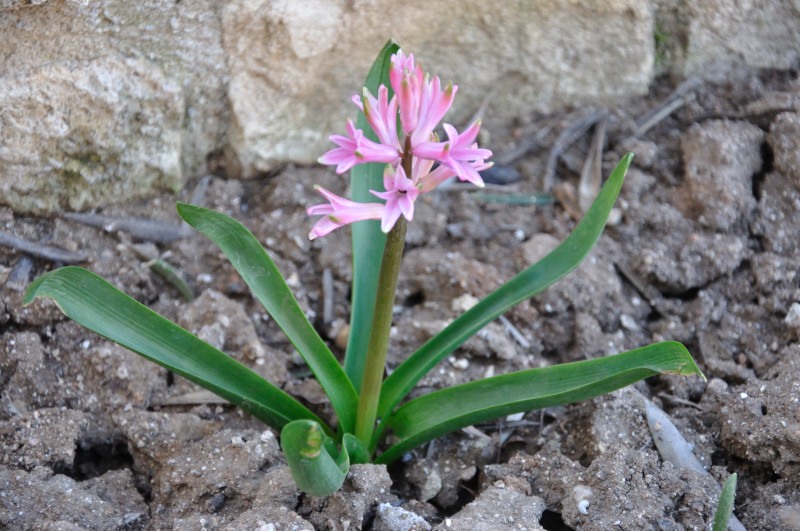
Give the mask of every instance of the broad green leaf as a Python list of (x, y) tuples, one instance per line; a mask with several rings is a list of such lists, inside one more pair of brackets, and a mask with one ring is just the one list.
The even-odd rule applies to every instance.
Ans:
[[(352, 225), (353, 268), (352, 301), (350, 328), (344, 366), (346, 372), (356, 389), (360, 390), (374, 310), (377, 283), (386, 236), (380, 229), (380, 221), (363, 221)], [(379, 200), (368, 191), (370, 190), (383, 191), (383, 173), (385, 165), (376, 163), (357, 165), (351, 171), (351, 198), (359, 202), (375, 202)], [(371, 68), (364, 85), (376, 97), (378, 88), (383, 83), (389, 90), (389, 99), (392, 95), (388, 74), (391, 56), (400, 48), (395, 42), (389, 41), (381, 50)], [(379, 141), (363, 114), (359, 113), (356, 124), (370, 140)]]
[(377, 463), (388, 463), (415, 447), (437, 437), (470, 425), (495, 419), (510, 414), (579, 401), (610, 392), (657, 374), (702, 375), (686, 348), (678, 342), (662, 342), (612, 356), (516, 372), (456, 386), (428, 394), (410, 401), (386, 419), (386, 427), (400, 440), (377, 458)]
[(293, 477), (298, 487), (307, 494), (318, 497), (325, 496), (337, 491), (344, 482), (350, 467), (349, 457), (345, 445), (341, 452), (337, 449), (335, 440), (327, 436), (318, 423), (310, 420), (298, 420), (285, 425), (281, 432), (281, 446)]
[(371, 462), (371, 455), (368, 450), (363, 444), (355, 435), (349, 433), (345, 433), (342, 439), (342, 443), (349, 456), (351, 464), (365, 464)]
[(397, 368), (384, 382), (378, 416), (385, 418), (420, 380), (437, 364), (487, 324), (512, 307), (540, 292), (576, 268), (589, 252), (599, 237), (620, 190), (633, 155), (628, 152), (614, 170), (593, 204), (568, 238), (543, 259), (520, 273), (481, 301), (454, 321), (440, 333), (432, 338)]
[(715, 512), (712, 531), (727, 531), (729, 527), (729, 523), (733, 512), (737, 481), (737, 474), (733, 473), (728, 477), (723, 486), (720, 496), (717, 509)]
[(353, 429), (358, 399), (354, 388), (335, 357), (310, 323), (271, 258), (250, 231), (237, 221), (223, 214), (197, 206), (179, 203), (177, 207), (179, 214), (185, 221), (212, 240), (228, 258), (256, 297), (283, 331), (306, 362), (327, 395), (339, 419), (340, 431), (349, 432)]
[(314, 414), (296, 400), (243, 365), (125, 294), (92, 272), (78, 267), (64, 267), (41, 276), (30, 285), (24, 297), (24, 304), (28, 304), (38, 297), (51, 298), (64, 314), (83, 326), (192, 381), (247, 411), (274, 428), (279, 429), (289, 422), (300, 419), (309, 419), (321, 422)]

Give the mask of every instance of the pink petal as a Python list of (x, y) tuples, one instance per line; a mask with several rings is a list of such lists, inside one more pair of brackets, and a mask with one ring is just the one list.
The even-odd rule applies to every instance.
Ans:
[(384, 210), (384, 205), (377, 203), (359, 203), (339, 196), (317, 185), (316, 191), (329, 201), (328, 203), (308, 207), (306, 212), (310, 215), (323, 215), (314, 225), (308, 236), (311, 240), (328, 234), (339, 227), (359, 221), (371, 219), (375, 220), (383, 218)]

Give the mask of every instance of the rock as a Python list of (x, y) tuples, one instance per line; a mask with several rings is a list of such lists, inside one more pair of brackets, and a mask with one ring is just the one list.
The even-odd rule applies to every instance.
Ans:
[(147, 0), (132, 3), (112, 0), (53, 2), (0, 2), (0, 55), (5, 59), (0, 80), (0, 102), (3, 108), (0, 160), (2, 199), (19, 212), (47, 213), (62, 208), (87, 208), (180, 186), (190, 177), (209, 170), (245, 177), (273, 169), (287, 161), (312, 162), (331, 145), (326, 136), (342, 129), (346, 117), (356, 113), (346, 96), (356, 92), (380, 45), (392, 34), (431, 70), (462, 86), (449, 122), (464, 124), (490, 93), (485, 121), (487, 130), (533, 110), (549, 112), (564, 106), (601, 102), (646, 92), (655, 68), (654, 10), (674, 12), (674, 27), (657, 33), (673, 43), (677, 71), (696, 72), (717, 59), (740, 60), (751, 66), (789, 68), (795, 64), (798, 51), (797, 15), (789, 3), (758, 2), (734, 9), (721, 0), (707, 2), (684, 0), (672, 9), (643, 0), (615, 0), (598, 4), (559, 0), (529, 4), (413, 0), (404, 4), (403, 17), (385, 16), (396, 6), (388, 0), (362, 0), (352, 5), (339, 0), (322, 0), (312, 5), (290, 1), (238, 0), (222, 4), (209, 0), (169, 3)]
[(284, 354), (265, 346), (259, 339), (254, 326), (243, 305), (212, 289), (208, 289), (186, 307), (180, 315), (179, 324), (216, 348), (243, 362), (272, 383), (280, 386), (285, 383), (287, 376)]
[(81, 482), (80, 487), (108, 503), (123, 515), (123, 524), (133, 528), (133, 523), (140, 525), (149, 519), (149, 510), (142, 496), (136, 488), (135, 478), (131, 470), (127, 468), (111, 470), (104, 474)]
[(752, 194), (752, 177), (761, 167), (762, 163), (760, 150), (764, 135), (760, 128), (748, 123), (723, 120), (715, 120), (692, 126), (681, 139), (689, 205), (700, 224), (715, 230), (728, 230), (755, 206), (755, 200)]
[(0, 457), (2, 464), (31, 469), (38, 466), (44, 466), (60, 470), (68, 470), (72, 469), (76, 454), (76, 449), (83, 433), (88, 427), (89, 422), (85, 414), (80, 411), (56, 409), (39, 409), (28, 415), (16, 417), (9, 421), (0, 422)]
[(785, 112), (777, 115), (771, 125), (767, 140), (772, 149), (775, 169), (792, 180), (795, 187), (800, 190), (800, 114)]
[(494, 95), (484, 121), (489, 128), (533, 109), (546, 110), (588, 101), (606, 100), (646, 91), (653, 72), (653, 15), (651, 3), (640, 0), (616, 0), (595, 5), (559, 0), (529, 4), (491, 4), (478, 0), (462, 2), (414, 0), (403, 4), (402, 16), (385, 16), (398, 8), (388, 0), (363, 0), (351, 6), (341, 1), (326, 0), (308, 4), (287, 1), (238, 0), (226, 3), (222, 11), (224, 45), (230, 64), (231, 144), (245, 176), (268, 170), (287, 159), (310, 163), (332, 145), (326, 137), (343, 129), (346, 117), (357, 114), (347, 96), (359, 92), (361, 83), (378, 50), (390, 34), (434, 73), (461, 86), (449, 123), (464, 124), (490, 92)]
[(104, 0), (96, 2), (37, 2), (35, 6), (16, 10), (0, 5), (0, 54), (4, 59), (0, 77), (0, 107), (5, 110), (0, 120), (0, 191), (0, 200), (18, 211), (44, 213), (65, 208), (85, 208), (181, 187), (187, 178), (206, 170), (208, 154), (222, 150), (228, 119), (225, 96), (227, 68), (221, 45), (221, 27), (217, 4), (210, 0), (188, 3), (166, 3), (150, 0), (132, 3)]
[(577, 406), (580, 413), (580, 419), (568, 435), (568, 439), (584, 461), (592, 461), (618, 444), (623, 444), (631, 448), (641, 448), (652, 442), (645, 419), (641, 394), (632, 387), (628, 387), (607, 395), (584, 402)]
[(20, 212), (46, 213), (61, 209), (78, 210), (120, 199), (142, 197), (160, 189), (177, 190), (182, 185), (181, 150), (182, 122), (185, 103), (179, 86), (167, 79), (157, 67), (141, 59), (107, 56), (89, 60), (47, 64), (30, 70), (0, 77), (0, 107), (7, 110), (0, 117), (0, 128), (3, 132), (3, 147), (0, 151), (0, 201)]
[(724, 275), (732, 273), (740, 265), (747, 254), (746, 241), (740, 236), (727, 234), (692, 233), (684, 235), (675, 232), (667, 239), (652, 242), (635, 257), (634, 265), (639, 273), (654, 280), (660, 289), (668, 293), (683, 293), (690, 289), (702, 287)]
[(751, 262), (751, 267), (759, 300), (759, 306), (772, 312), (783, 314), (788, 312), (791, 305), (800, 299), (800, 287), (797, 282), (798, 274), (800, 270), (800, 257), (784, 256), (769, 252), (764, 252), (754, 256)]
[(613, 445), (587, 468), (585, 484), (592, 489), (591, 503), (587, 509), (587, 514), (583, 514), (571, 491), (562, 501), (564, 522), (572, 528), (605, 529), (619, 528), (676, 529), (701, 528), (712, 519), (715, 507), (708, 493), (717, 488), (712, 477), (687, 470), (679, 470), (668, 464), (662, 464), (657, 452), (644, 448), (635, 448), (622, 443)]
[[(582, 313), (596, 321), (601, 329), (596, 332), (613, 333), (620, 329), (620, 317), (623, 313), (633, 320), (643, 318), (647, 309), (643, 305), (635, 306), (623, 291), (621, 279), (614, 266), (614, 243), (602, 237), (594, 248), (575, 270), (531, 299), (531, 305), (548, 318), (541, 321), (541, 327), (547, 327), (548, 333), (538, 331), (534, 334), (542, 339), (546, 350), (565, 351), (576, 345), (574, 339), (584, 348), (588, 340), (601, 337), (594, 333), (592, 323), (585, 320), (577, 325), (581, 327), (576, 331), (576, 314)], [(549, 235), (535, 235), (522, 245), (522, 260), (526, 263), (533, 263), (543, 257), (555, 247), (557, 240)], [(614, 353), (614, 346), (622, 346), (615, 340), (592, 345), (589, 353), (603, 354)], [(588, 351), (570, 353), (571, 359), (583, 358)]]
[(147, 508), (141, 496), (133, 486), (132, 477), (128, 472), (126, 482), (121, 487), (128, 498), (127, 507), (135, 506), (134, 512), (125, 512), (125, 507), (117, 504), (113, 494), (107, 499), (97, 491), (97, 482), (89, 484), (77, 482), (69, 477), (58, 474), (43, 479), (37, 471), (29, 473), (24, 470), (0, 466), (0, 523), (10, 529), (49, 529), (68, 530), (99, 529), (129, 529), (135, 524), (135, 528), (143, 527), (147, 520)]
[(30, 332), (13, 333), (5, 332), (0, 339), (0, 373), (8, 375), (0, 399), (0, 419), (8, 419), (14, 414), (24, 414), (37, 408), (58, 405), (58, 400), (53, 390), (58, 379), (57, 373), (45, 357), (40, 335)]
[[(299, 493), (291, 480), (283, 462), (276, 436), (269, 430), (261, 432), (250, 429), (219, 429), (219, 423), (204, 421), (191, 414), (161, 414), (141, 412), (116, 414), (115, 420), (128, 441), (128, 447), (134, 461), (134, 470), (149, 478), (152, 495), (158, 501), (158, 510), (153, 511), (153, 528), (172, 528), (179, 525), (186, 529), (196, 529), (199, 521), (193, 520), (198, 511), (212, 521), (224, 522), (232, 513), (244, 512), (235, 508), (256, 506), (277, 511), (281, 507), (295, 507)], [(273, 518), (264, 513), (258, 513), (261, 518)]]
[(426, 531), (432, 528), (424, 518), (417, 514), (400, 507), (396, 507), (388, 503), (382, 503), (377, 507), (375, 520), (372, 527), (373, 531)]
[(771, 172), (766, 175), (761, 189), (761, 196), (752, 225), (752, 231), (763, 243), (765, 250), (782, 256), (791, 257), (797, 256), (800, 251), (800, 240), (793, 235), (792, 227), (800, 226), (800, 188), (793, 185), (792, 179), (785, 175), (777, 172)]
[(439, 529), (490, 529), (499, 531), (508, 530), (517, 530), (521, 527), (535, 531), (541, 531), (545, 529), (538, 522), (545, 509), (544, 499), (534, 496), (530, 496), (513, 488), (507, 488), (504, 482), (500, 481), (480, 493), (476, 499), (450, 518), (447, 518)]
[(778, 476), (796, 481), (800, 480), (800, 464), (797, 458), (800, 447), (800, 411), (798, 407), (800, 396), (796, 375), (800, 367), (800, 346), (794, 342), (779, 354), (780, 361), (763, 376), (763, 380), (751, 380), (747, 385), (713, 397), (716, 402), (714, 408), (719, 418), (720, 431), (720, 445), (734, 456), (756, 462), (768, 463)]
[(490, 436), (468, 437), (461, 434), (451, 434), (436, 452), (425, 458), (419, 458), (408, 464), (403, 471), (404, 478), (415, 490), (414, 498), (424, 501), (432, 500), (439, 507), (448, 508), (456, 505), (464, 487), (476, 476), (479, 467), (495, 458)]
[(798, 24), (797, 4), (793, 2), (772, 2), (768, 0), (758, 0), (744, 4), (733, 4), (725, 0), (707, 0), (703, 1), (681, 0), (683, 20), (688, 21), (686, 29), (685, 69), (686, 73), (700, 72), (714, 61), (741, 62), (751, 67), (764, 68), (792, 68), (800, 56), (800, 34), (797, 30)]
[(373, 510), (378, 504), (390, 501), (394, 498), (390, 493), (391, 479), (384, 465), (353, 465), (342, 488), (338, 491), (328, 496), (319, 498), (307, 497), (298, 509), (298, 513), (312, 523), (315, 529), (334, 531), (340, 529), (362, 529), (367, 512)]
[(488, 357), (506, 361), (512, 360), (518, 355), (518, 351), (514, 342), (499, 323), (492, 323), (488, 324), (463, 344), (462, 348), (464, 352), (476, 357)]
[(286, 507), (269, 507), (258, 507), (245, 512), (240, 515), (234, 520), (228, 524), (220, 528), (226, 531), (238, 531), (242, 530), (263, 531), (278, 531), (284, 529), (295, 531), (314, 531), (314, 527), (308, 522), (300, 517), (298, 514)]
[(419, 459), (404, 469), (404, 479), (416, 488), (415, 498), (425, 502), (432, 499), (442, 490), (442, 480), (437, 463), (429, 459)]
[(585, 469), (581, 464), (565, 456), (559, 451), (551, 447), (546, 447), (534, 455), (530, 455), (524, 452), (518, 452), (506, 464), (489, 465), (485, 466), (482, 481), (487, 490), (499, 480), (508, 485), (514, 484), (516, 490), (524, 491), (523, 486), (527, 483), (533, 495), (541, 494), (548, 507), (555, 507), (564, 500), (572, 497), (572, 488), (576, 485), (585, 483), (584, 479)]
[(789, 330), (793, 332), (796, 336), (800, 336), (800, 303), (794, 302), (789, 309), (784, 320)]
[(530, 266), (538, 262), (556, 248), (561, 242), (552, 235), (544, 233), (535, 233), (526, 242), (521, 245), (520, 250), (522, 262), (525, 267)]

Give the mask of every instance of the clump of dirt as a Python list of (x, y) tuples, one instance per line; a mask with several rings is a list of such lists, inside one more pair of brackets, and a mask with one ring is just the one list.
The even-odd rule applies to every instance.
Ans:
[[(31, 279), (58, 264), (0, 247), (0, 527), (15, 529), (471, 529), (698, 529), (707, 527), (716, 507), (720, 483), (732, 472), (740, 474), (735, 516), (749, 529), (797, 529), (800, 516), (800, 106), (797, 71), (734, 71), (726, 80), (697, 80), (677, 92), (682, 103), (644, 128), (644, 118), (674, 99), (668, 80), (658, 80), (652, 94), (607, 111), (604, 175), (628, 149), (638, 153), (607, 229), (591, 256), (569, 277), (490, 324), (424, 379), (415, 394), (495, 374), (614, 353), (668, 338), (686, 343), (709, 379), (660, 377), (585, 403), (514, 416), (447, 436), (412, 452), (388, 469), (372, 465), (355, 466), (341, 491), (323, 499), (308, 498), (295, 487), (279, 449), (277, 434), (222, 400), (75, 325), (48, 300), (21, 307), (22, 290)], [(455, 186), (421, 198), (408, 236), (389, 358), (390, 369), (476, 301), (553, 248), (574, 227), (581, 213), (581, 173), (592, 139), (582, 137), (552, 160), (549, 150), (565, 127), (588, 116), (586, 109), (549, 116), (527, 116), (492, 134), (500, 181), (483, 197)], [(305, 365), (220, 252), (202, 236), (191, 233), (170, 243), (147, 242), (64, 219), (18, 218), (9, 209), (0, 209), (6, 232), (87, 255), (89, 267), (140, 300), (241, 361), (330, 419), (333, 413)], [(314, 183), (343, 194), (347, 182), (326, 169), (289, 166), (278, 174), (246, 182), (210, 177), (180, 195), (106, 208), (103, 215), (119, 218), (142, 216), (181, 228), (172, 204), (190, 198), (240, 219), (264, 243), (315, 326), (339, 355), (349, 313), (350, 247), (346, 229), (310, 243), (305, 207), (316, 202)], [(658, 453), (645, 419), (643, 396), (665, 409), (707, 473), (677, 467)], [(150, 266), (155, 257), (177, 269), (198, 297), (191, 302)]]

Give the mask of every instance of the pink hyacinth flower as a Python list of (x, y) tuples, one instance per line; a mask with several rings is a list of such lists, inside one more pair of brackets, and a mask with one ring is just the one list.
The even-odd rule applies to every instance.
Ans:
[(397, 119), (398, 101), (395, 95), (389, 102), (388, 97), (388, 89), (382, 84), (378, 90), (378, 98), (375, 98), (365, 87), (363, 91), (363, 99), (358, 99), (357, 104), (364, 113), (365, 117), (380, 141), (383, 145), (395, 147), (399, 151), (402, 149), (398, 138), (397, 125), (396, 126)]
[(415, 65), (413, 53), (407, 56), (401, 49), (396, 54), (392, 55), (389, 73), (390, 83), (398, 98), (401, 126), (405, 133), (409, 134), (416, 129), (418, 121), (420, 102), (422, 95), (424, 75), (421, 65)]
[(323, 164), (337, 164), (336, 172), (342, 174), (356, 165), (369, 162), (394, 163), (398, 161), (401, 155), (398, 149), (392, 146), (377, 143), (366, 138), (360, 129), (356, 129), (352, 121), (348, 119), (347, 126), (348, 136), (338, 135), (333, 135), (329, 138), (339, 146), (325, 153), (318, 161)]
[(483, 186), (483, 181), (473, 163), (482, 162), (491, 157), (491, 150), (478, 148), (475, 140), (480, 128), (480, 122), (475, 122), (460, 135), (451, 124), (443, 124), (448, 137), (448, 142), (425, 142), (413, 147), (413, 152), (416, 157), (434, 160), (451, 169), (460, 180), (470, 182), (478, 186)]
[[(449, 179), (457, 175), (450, 167), (440, 164), (437, 168), (421, 177), (418, 182), (418, 186), (421, 194), (428, 193)], [(494, 162), (486, 162), (482, 160), (478, 160), (470, 163), (474, 169), (476, 173), (487, 169), (493, 166)], [(480, 187), (484, 187), (484, 182), (478, 173), (479, 182), (473, 182)]]
[(310, 240), (327, 235), (334, 230), (357, 221), (382, 219), (384, 215), (384, 205), (377, 203), (359, 203), (341, 197), (319, 186), (314, 187), (329, 202), (308, 207), (306, 211), (308, 215), (323, 215), (314, 225), (309, 234)]
[(450, 84), (442, 91), (439, 76), (435, 76), (431, 81), (426, 80), (422, 90), (419, 107), (418, 121), (411, 138), (412, 145), (416, 145), (421, 143), (430, 141), (433, 131), (451, 107), (455, 97), (458, 87)]
[(384, 233), (388, 233), (402, 214), (409, 221), (413, 220), (414, 208), (414, 202), (420, 193), (412, 180), (408, 178), (402, 167), (394, 168), (387, 166), (384, 175), (384, 184), (385, 192), (369, 191), (374, 195), (386, 201), (381, 225), (381, 229)]

